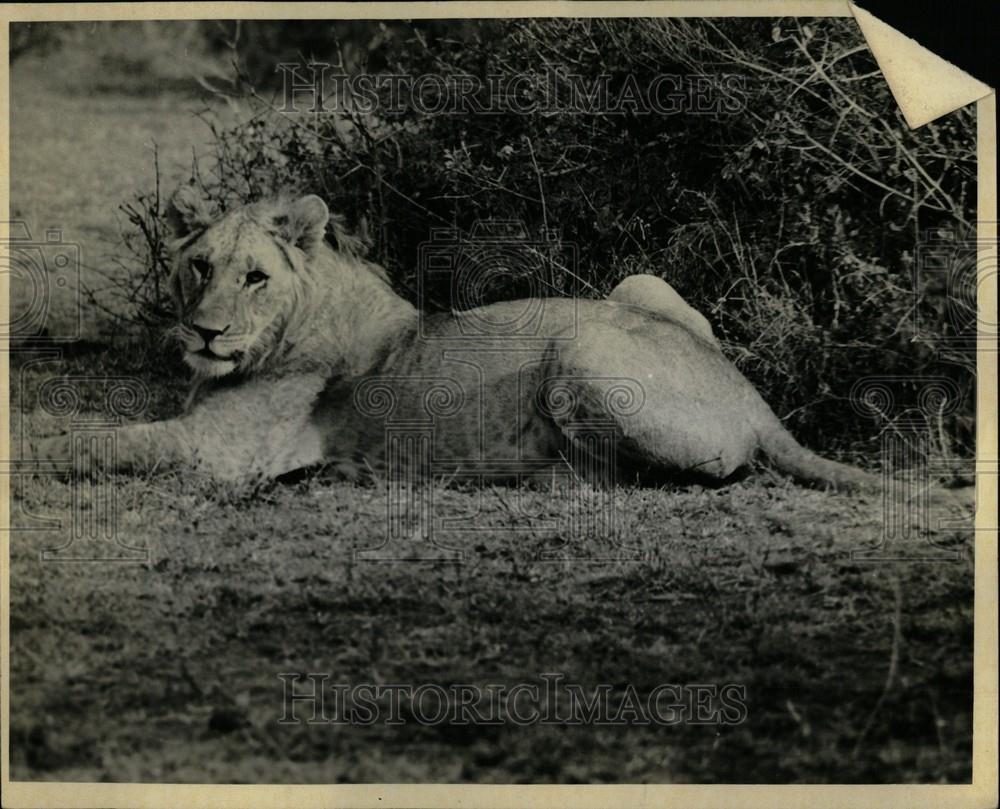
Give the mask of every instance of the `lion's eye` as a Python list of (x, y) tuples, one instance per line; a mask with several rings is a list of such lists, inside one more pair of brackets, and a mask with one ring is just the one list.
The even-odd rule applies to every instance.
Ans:
[(269, 276), (264, 272), (257, 270), (253, 270), (248, 272), (245, 278), (245, 284), (247, 287), (259, 284), (267, 280)]
[(195, 258), (190, 260), (190, 265), (193, 271), (203, 280), (208, 276), (211, 271), (212, 267), (211, 263), (207, 260), (203, 258)]

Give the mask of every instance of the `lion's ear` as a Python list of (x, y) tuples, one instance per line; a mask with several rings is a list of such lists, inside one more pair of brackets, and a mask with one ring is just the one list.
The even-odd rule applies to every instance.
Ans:
[(276, 214), (274, 221), (279, 233), (284, 240), (311, 255), (323, 242), (326, 226), (330, 216), (327, 206), (321, 198), (315, 195), (308, 195), (293, 201)]
[(166, 213), (168, 223), (176, 236), (182, 238), (197, 230), (201, 230), (211, 225), (215, 218), (211, 204), (201, 196), (193, 186), (187, 185), (181, 187), (176, 191), (168, 205)]
[(334, 248), (338, 251), (357, 258), (364, 258), (371, 249), (366, 220), (362, 219), (359, 223), (358, 232), (353, 233), (347, 229), (344, 217), (340, 215), (330, 215), (328, 229)]

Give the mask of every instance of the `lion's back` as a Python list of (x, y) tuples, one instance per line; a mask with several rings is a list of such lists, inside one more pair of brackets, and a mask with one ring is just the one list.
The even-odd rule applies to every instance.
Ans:
[(387, 440), (427, 441), (433, 444), (433, 457), (444, 466), (457, 461), (500, 464), (519, 459), (559, 459), (566, 420), (553, 419), (551, 398), (567, 385), (595, 400), (631, 394), (651, 418), (666, 406), (679, 418), (694, 423), (711, 418), (711, 411), (748, 412), (759, 406), (753, 390), (717, 349), (671, 318), (616, 302), (544, 298), (539, 301), (513, 301), (467, 311), (427, 315), (392, 342), (380, 362), (361, 378), (339, 381), (337, 390), (324, 397), (325, 422), (343, 444), (381, 456)]

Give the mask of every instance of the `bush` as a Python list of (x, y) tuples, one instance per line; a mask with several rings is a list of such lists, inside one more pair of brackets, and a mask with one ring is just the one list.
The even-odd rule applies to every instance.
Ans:
[[(974, 402), (970, 352), (941, 353), (975, 323), (949, 320), (948, 289), (917, 274), (916, 246), (929, 235), (945, 253), (968, 236), (976, 216), (975, 122), (971, 109), (961, 110), (914, 132), (908, 130), (852, 19), (784, 19), (500, 20), (468, 24), (450, 34), (440, 24), (379, 26), (353, 32), (352, 70), (421, 76), (526, 75), (527, 102), (580, 89), (578, 77), (607, 76), (609, 99), (671, 73), (682, 78), (689, 108), (701, 92), (718, 101), (701, 114), (645, 114), (627, 105), (588, 112), (537, 107), (524, 112), (426, 114), (411, 106), (393, 110), (384, 92), (376, 112), (364, 112), (365, 98), (341, 95), (339, 112), (287, 115), (261, 90), (244, 95), (245, 121), (236, 127), (214, 126), (216, 154), (191, 177), (223, 207), (288, 188), (317, 193), (355, 226), (368, 228), (375, 258), (385, 265), (403, 294), (414, 296), (418, 250), (432, 228), (445, 226), (467, 235), (483, 220), (519, 220), (533, 238), (555, 229), (562, 247), (575, 246), (579, 261), (571, 267), (567, 248), (545, 255), (552, 278), (569, 279), (583, 295), (602, 297), (624, 276), (642, 271), (662, 276), (710, 319), (728, 354), (799, 437), (818, 447), (869, 453), (883, 423), (860, 421), (846, 401), (853, 381), (871, 375), (950, 378), (965, 394), (963, 407), (940, 422), (937, 453), (972, 452)], [(139, 260), (158, 269), (160, 243), (153, 240)], [(287, 47), (277, 30), (256, 57)], [(428, 305), (451, 303), (447, 289), (433, 287)], [(489, 297), (511, 297), (519, 290), (491, 285)], [(162, 217), (159, 204), (137, 219)]]

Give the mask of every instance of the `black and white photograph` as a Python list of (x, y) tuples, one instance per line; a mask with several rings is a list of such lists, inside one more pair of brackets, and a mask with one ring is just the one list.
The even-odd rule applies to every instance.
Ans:
[[(11, 19), (8, 30), (9, 209), (1, 243), (4, 442), (5, 784), (69, 789), (65, 803), (20, 792), (8, 806), (113, 805), (113, 785), (396, 785), (395, 797), (331, 791), (323, 805), (455, 805), (407, 795), (407, 785), (930, 785), (978, 788), (932, 805), (985, 806), (996, 793), (996, 762), (973, 765), (981, 745), (996, 751), (996, 623), (976, 615), (976, 598), (996, 598), (996, 504), (996, 458), (996, 179), (983, 191), (983, 132), (993, 133), (994, 98), (971, 98), (916, 124), (850, 6), (836, 16), (699, 16), (694, 2), (684, 16), (639, 16), (505, 16), (515, 4), (438, 16), (364, 3), (314, 18), (179, 16), (131, 6), (116, 19)], [(133, 793), (133, 805), (195, 805)], [(777, 805), (764, 792), (740, 805)]]

